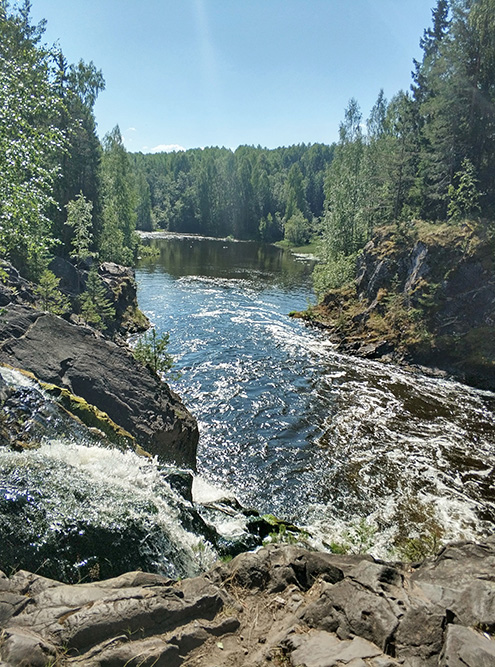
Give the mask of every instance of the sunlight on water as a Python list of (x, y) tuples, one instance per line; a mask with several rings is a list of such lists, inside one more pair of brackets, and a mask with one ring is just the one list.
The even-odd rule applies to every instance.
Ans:
[(447, 539), (480, 535), (491, 531), (495, 517), (495, 495), (492, 490), (495, 466), (495, 394), (373, 362), (351, 358), (336, 353), (323, 334), (287, 317), (289, 311), (305, 308), (314, 298), (309, 281), (310, 265), (274, 248), (238, 243), (227, 251), (225, 242), (196, 241), (181, 245), (174, 241), (173, 255), (160, 240), (162, 257), (156, 264), (143, 263), (137, 272), (140, 306), (160, 330), (171, 332), (170, 349), (183, 376), (174, 386), (200, 423), (199, 473), (206, 481), (232, 493), (245, 504), (307, 526), (319, 542), (347, 541), (352, 547), (365, 537), (377, 554), (390, 553), (392, 548), (411, 537)]

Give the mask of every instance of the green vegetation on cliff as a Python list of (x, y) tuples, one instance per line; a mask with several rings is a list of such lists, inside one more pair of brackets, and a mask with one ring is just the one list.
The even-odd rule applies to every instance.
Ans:
[(377, 228), (387, 224), (393, 225), (398, 235), (408, 235), (412, 220), (419, 219), (458, 225), (464, 220), (474, 220), (481, 239), (494, 228), (495, 188), (493, 165), (495, 158), (495, 3), (491, 0), (438, 0), (433, 12), (432, 28), (426, 29), (420, 43), (423, 53), (421, 63), (415, 60), (411, 93), (400, 91), (388, 103), (381, 91), (363, 130), (363, 120), (358, 103), (351, 99), (340, 127), (340, 138), (325, 181), (325, 203), (321, 226), (323, 263), (316, 270), (315, 285), (320, 295), (353, 279), (356, 256), (373, 236)]
[(472, 383), (491, 388), (495, 386), (495, 340), (493, 323), (495, 319), (495, 271), (494, 236), (482, 226), (473, 223), (460, 226), (413, 221), (404, 232), (399, 233), (395, 224), (380, 228), (357, 258), (357, 278), (346, 285), (327, 292), (319, 304), (299, 316), (329, 329), (342, 350), (371, 358), (382, 357), (437, 366), (455, 374)]
[(129, 160), (117, 127), (105, 139), (102, 146), (97, 136), (93, 108), (96, 98), (105, 85), (102, 73), (91, 63), (69, 64), (58, 45), (48, 46), (43, 43), (45, 24), (31, 25), (29, 0), (25, 0), (17, 6), (5, 1), (0, 3), (0, 187), (0, 253), (31, 279), (39, 280), (54, 255), (81, 260), (94, 255), (102, 261), (132, 262), (137, 246), (135, 235), (135, 188)]

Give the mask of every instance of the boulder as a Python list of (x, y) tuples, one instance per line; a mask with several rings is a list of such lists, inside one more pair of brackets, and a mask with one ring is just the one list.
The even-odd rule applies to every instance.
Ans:
[(300, 667), (483, 667), (495, 664), (495, 647), (486, 596), (478, 603), (468, 604), (464, 615), (460, 612), (466, 592), (492, 580), (495, 540), (477, 544), (466, 542), (453, 545), (419, 566), (377, 561), (365, 555), (347, 556), (312, 552), (294, 545), (272, 545), (252, 554), (243, 554), (201, 576), (176, 582), (155, 574), (131, 572), (109, 580), (75, 585), (62, 585), (39, 576), (20, 571), (10, 579), (0, 573), (0, 608), (13, 610), (1, 619), (0, 664), (5, 666), (69, 664), (88, 667), (146, 665), (210, 667), (252, 666), (285, 664)]
[(184, 467), (195, 468), (198, 433), (196, 421), (185, 408), (180, 399), (157, 375), (137, 361), (130, 350), (107, 339), (88, 327), (77, 326), (49, 313), (38, 311), (27, 306), (10, 303), (0, 312), (0, 362), (31, 372), (41, 381), (59, 386), (84, 399), (104, 412), (117, 424), (134, 436), (142, 447), (165, 462), (172, 462)]

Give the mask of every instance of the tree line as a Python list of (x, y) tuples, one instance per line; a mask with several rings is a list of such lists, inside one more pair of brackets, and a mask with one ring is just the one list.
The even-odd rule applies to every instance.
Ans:
[(213, 236), (232, 236), (242, 239), (260, 239), (266, 241), (276, 241), (286, 237), (295, 245), (302, 245), (316, 232), (317, 222), (322, 215), (324, 202), (324, 178), (333, 156), (334, 147), (321, 144), (306, 145), (302, 144), (271, 150), (242, 145), (234, 151), (226, 148), (193, 149), (182, 152), (132, 155), (139, 197), (138, 228), (143, 230), (164, 229), (177, 232), (190, 232)]
[(93, 107), (98, 95), (105, 87), (103, 76), (93, 63), (69, 64), (59, 46), (47, 46), (43, 41), (45, 21), (33, 26), (30, 16), (31, 3), (25, 0), (18, 6), (11, 6), (8, 0), (0, 0), (0, 255), (12, 262), (26, 276), (38, 282), (55, 254), (80, 261), (94, 258), (132, 264), (136, 251), (136, 195), (132, 180), (131, 163), (117, 128), (100, 141), (97, 135)]
[(423, 54), (421, 61), (415, 61), (410, 92), (400, 91), (388, 102), (381, 91), (365, 124), (357, 100), (352, 99), (345, 112), (334, 157), (325, 180), (325, 202), (321, 225), (323, 262), (315, 273), (315, 285), (319, 294), (343, 284), (353, 275), (356, 255), (371, 237), (377, 225), (392, 224), (404, 235), (414, 218), (455, 224), (464, 219), (476, 220), (480, 230), (492, 227), (495, 210), (495, 28), (495, 0), (438, 0), (432, 12), (432, 25), (425, 30), (420, 42)]

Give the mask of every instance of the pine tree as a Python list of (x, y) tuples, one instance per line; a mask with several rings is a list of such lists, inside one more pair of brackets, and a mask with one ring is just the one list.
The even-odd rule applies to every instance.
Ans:
[(89, 324), (102, 331), (106, 330), (111, 321), (115, 316), (115, 310), (106, 295), (106, 289), (98, 274), (97, 267), (93, 266), (90, 271), (88, 277), (85, 290), (80, 297), (81, 314), (84, 320)]
[(480, 210), (479, 200), (480, 196), (477, 186), (478, 182), (475, 176), (475, 172), (473, 164), (467, 158), (463, 160), (461, 171), (457, 172), (454, 177), (454, 181), (455, 185), (450, 185), (449, 192), (448, 216), (450, 220), (457, 222), (467, 217), (471, 217), (477, 214)]
[(164, 333), (157, 335), (156, 330), (153, 328), (138, 339), (133, 351), (135, 358), (151, 368), (157, 374), (165, 374), (170, 371), (174, 363), (173, 358), (168, 352), (169, 338), (169, 333)]
[(70, 254), (79, 263), (89, 258), (92, 254), (90, 248), (93, 240), (92, 229), (92, 210), (93, 206), (92, 202), (87, 200), (81, 191), (74, 200), (68, 202), (66, 206), (67, 212), (67, 219), (65, 224), (73, 230), (71, 242), (72, 250)]
[(100, 255), (103, 260), (129, 264), (133, 262), (138, 243), (138, 239), (135, 233), (136, 221), (136, 193), (133, 173), (130, 161), (123, 143), (119, 127), (117, 126), (104, 137), (103, 144), (102, 173), (104, 194), (103, 217), (103, 228), (100, 241)]
[(57, 315), (61, 315), (67, 312), (70, 307), (70, 303), (67, 297), (61, 292), (59, 287), (60, 279), (57, 278), (54, 273), (47, 269), (41, 275), (39, 282), (34, 291), (39, 300), (39, 304), (42, 309)]

